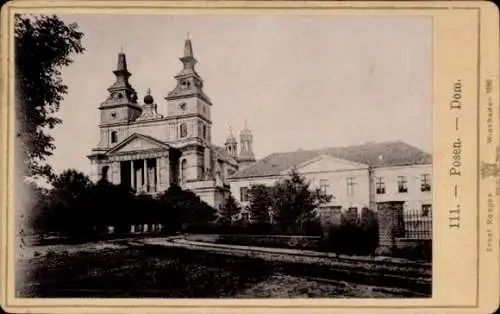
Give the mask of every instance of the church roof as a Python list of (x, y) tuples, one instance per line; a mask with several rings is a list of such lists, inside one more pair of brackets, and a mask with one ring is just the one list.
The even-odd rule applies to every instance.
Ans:
[(112, 154), (118, 151), (126, 145), (135, 139), (140, 138), (138, 139), (143, 139), (163, 148), (170, 148), (170, 147), (167, 143), (162, 142), (155, 138), (150, 136), (138, 133), (133, 133), (122, 141), (107, 151), (106, 154)]
[(212, 148), (216, 153), (219, 159), (220, 158), (221, 158), (229, 163), (237, 165), (238, 163), (233, 157), (229, 155), (224, 147), (219, 146), (215, 145), (211, 145)]
[(290, 152), (274, 153), (239, 171), (232, 175), (231, 178), (239, 178), (269, 176), (279, 175), (284, 171), (321, 155), (330, 155), (337, 158), (368, 165), (375, 168), (380, 167), (398, 166), (428, 164), (432, 164), (432, 155), (401, 141), (394, 142), (372, 143), (361, 145), (328, 148), (313, 150), (301, 150)]

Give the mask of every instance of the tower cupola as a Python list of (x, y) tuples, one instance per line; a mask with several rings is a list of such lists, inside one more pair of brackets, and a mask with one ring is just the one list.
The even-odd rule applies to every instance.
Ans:
[(238, 153), (237, 149), (238, 143), (232, 131), (232, 129), (233, 128), (229, 127), (229, 134), (225, 142), (225, 148), (227, 153), (231, 156), (237, 159)]
[(256, 161), (253, 150), (253, 135), (248, 125), (246, 120), (244, 128), (240, 133), (240, 153), (238, 157), (239, 163), (243, 165), (247, 165), (255, 162)]
[(154, 101), (154, 99), (152, 95), (151, 94), (151, 90), (148, 88), (146, 95), (143, 100), (144, 103), (143, 108), (141, 115), (137, 118), (137, 121), (148, 120), (158, 119), (163, 118), (163, 116), (157, 112), (157, 105)]
[(210, 105), (212, 104), (203, 91), (203, 81), (199, 74), (196, 71), (195, 66), (197, 62), (196, 58), (194, 57), (191, 39), (189, 37), (185, 40), (183, 57), (179, 58), (183, 65), (182, 70), (174, 77), (177, 81), (176, 87), (168, 93), (166, 100), (172, 100), (176, 99), (196, 96), (202, 99)]
[(132, 75), (128, 70), (126, 57), (125, 53), (121, 52), (118, 55), (118, 59), (116, 69), (112, 72), (115, 76), (115, 82), (107, 89), (109, 94), (106, 100), (101, 104), (99, 108), (102, 112), (101, 117), (101, 123), (105, 124), (110, 123), (116, 123), (129, 122), (135, 120), (140, 114), (142, 109), (141, 108), (137, 101), (137, 94), (135, 90), (130, 84), (129, 79)]

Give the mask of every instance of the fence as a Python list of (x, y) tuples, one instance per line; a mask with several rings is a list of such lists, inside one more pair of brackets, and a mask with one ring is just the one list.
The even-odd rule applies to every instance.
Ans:
[(403, 212), (404, 234), (404, 238), (409, 239), (424, 240), (428, 240), (432, 239), (432, 216), (431, 212), (425, 213), (424, 214), (420, 211), (416, 210), (411, 210)]

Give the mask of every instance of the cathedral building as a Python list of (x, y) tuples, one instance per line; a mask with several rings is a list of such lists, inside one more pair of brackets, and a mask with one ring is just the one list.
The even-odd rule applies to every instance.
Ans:
[(114, 73), (116, 80), (108, 89), (109, 94), (106, 100), (99, 106), (100, 116), (100, 141), (88, 157), (92, 166), (91, 179), (95, 182), (103, 178), (115, 184), (126, 184), (138, 193), (144, 193), (153, 195), (164, 192), (173, 184), (192, 191), (210, 205), (217, 208), (223, 205), (230, 192), (228, 177), (237, 171), (255, 162), (252, 145), (252, 133), (246, 124), (240, 135), (240, 151), (238, 151), (238, 143), (231, 130), (223, 148), (213, 144), (211, 134), (213, 124), (211, 118), (212, 102), (203, 90), (204, 82), (195, 69), (197, 61), (194, 56), (191, 40), (186, 39), (184, 49), (184, 54), (180, 59), (183, 68), (175, 77), (177, 83), (166, 96), (166, 112), (160, 114), (158, 106), (149, 90), (142, 103), (138, 101), (137, 93), (129, 81), (131, 74), (128, 69), (125, 53), (119, 53), (117, 67)]

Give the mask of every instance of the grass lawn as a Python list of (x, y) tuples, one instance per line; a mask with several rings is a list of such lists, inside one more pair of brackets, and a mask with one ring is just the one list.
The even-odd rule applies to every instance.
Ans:
[(116, 246), (88, 244), (92, 248), (68, 251), (52, 247), (53, 253), (21, 259), (16, 265), (18, 297), (75, 297), (166, 298), (271, 297), (402, 297), (402, 292), (397, 289), (389, 289), (381, 290), (374, 287), (336, 282), (329, 282), (284, 274), (274, 264), (258, 258), (224, 255), (203, 251), (196, 251), (183, 248), (169, 248), (152, 245), (136, 246), (129, 246), (127, 241), (118, 241)]

